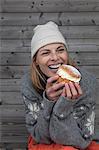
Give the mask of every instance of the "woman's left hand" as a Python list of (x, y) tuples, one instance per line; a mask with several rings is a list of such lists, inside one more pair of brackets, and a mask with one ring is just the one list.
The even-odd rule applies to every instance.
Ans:
[(69, 83), (65, 83), (65, 88), (64, 86), (63, 91), (61, 95), (70, 99), (74, 99), (72, 100), (79, 98), (83, 93), (80, 85), (79, 84), (79, 83), (72, 82), (70, 81)]

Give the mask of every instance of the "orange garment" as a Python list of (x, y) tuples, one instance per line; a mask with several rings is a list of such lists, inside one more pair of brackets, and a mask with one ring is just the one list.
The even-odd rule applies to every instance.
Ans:
[(99, 143), (97, 143), (94, 141), (93, 140), (86, 150), (99, 150)]
[[(71, 146), (65, 146), (58, 144), (53, 143), (49, 145), (45, 144), (36, 144), (36, 142), (32, 139), (31, 135), (28, 140), (28, 150), (80, 150)], [(92, 141), (88, 148), (84, 150), (99, 150), (99, 144), (95, 143), (97, 142)]]
[(74, 148), (71, 146), (61, 146), (63, 145), (53, 143), (49, 145), (45, 144), (36, 144), (36, 143), (32, 138), (30, 135), (28, 142), (28, 150), (79, 150), (75, 148)]

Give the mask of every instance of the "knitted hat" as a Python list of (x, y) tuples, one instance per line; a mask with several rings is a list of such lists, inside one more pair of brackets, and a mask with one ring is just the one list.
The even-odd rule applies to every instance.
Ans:
[(58, 27), (58, 25), (51, 21), (49, 21), (49, 22), (43, 25), (37, 25), (34, 29), (34, 34), (31, 41), (31, 55), (32, 59), (33, 57), (38, 50), (40, 48), (48, 44), (55, 43), (63, 43), (67, 48), (67, 45), (65, 39), (61, 33)]

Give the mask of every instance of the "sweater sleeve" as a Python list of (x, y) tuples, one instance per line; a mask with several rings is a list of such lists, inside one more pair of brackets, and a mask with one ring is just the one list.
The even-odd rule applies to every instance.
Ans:
[[(24, 82), (22, 84), (22, 88), (21, 92), (23, 97), (23, 101), (25, 106), (25, 112), (26, 122), (26, 126), (28, 131), (36, 142), (39, 143), (43, 143), (50, 144), (52, 142), (50, 137), (49, 130), (50, 115), (51, 115), (52, 108), (54, 104), (54, 102), (50, 101), (48, 101), (45, 97), (43, 93), (43, 98), (40, 97), (36, 95), (33, 89), (33, 87), (31, 87), (30, 83), (27, 83), (27, 78), (26, 81), (23, 79)], [(30, 82), (29, 80), (28, 82)]]
[(71, 145), (78, 148), (85, 149), (89, 144), (92, 140), (92, 139), (94, 132), (94, 127), (95, 111), (94, 113), (95, 105), (95, 86), (96, 88), (95, 82), (96, 82), (92, 77), (88, 77), (88, 74), (85, 73), (84, 76), (82, 74), (83, 79), (82, 80), (81, 86), (83, 87), (84, 93), (79, 99), (74, 100), (70, 100), (65, 97), (60, 97), (59, 99), (54, 106), (52, 116), (50, 120), (50, 135), (53, 141), (60, 144), (67, 145)]

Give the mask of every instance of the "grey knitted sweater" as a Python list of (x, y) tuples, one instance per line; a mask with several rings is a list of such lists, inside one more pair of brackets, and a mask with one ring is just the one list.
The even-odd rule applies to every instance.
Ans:
[(33, 138), (37, 143), (43, 143), (48, 144), (53, 143), (51, 142), (58, 143), (64, 145), (70, 145), (79, 148), (84, 149), (89, 145), (92, 140), (94, 133), (94, 127), (95, 111), (94, 113), (95, 108), (95, 104), (96, 86), (96, 82), (95, 78), (86, 71), (82, 69), (80, 69), (80, 70), (82, 77), (80, 84), (82, 88), (83, 92), (82, 96), (75, 100), (71, 100), (65, 97), (60, 96), (58, 100), (59, 101), (52, 101), (47, 99), (45, 95), (45, 90), (41, 96), (34, 88), (31, 80), (29, 74), (25, 74), (22, 79), (22, 88), (21, 90), (25, 106), (26, 114), (26, 125), (29, 132)]

